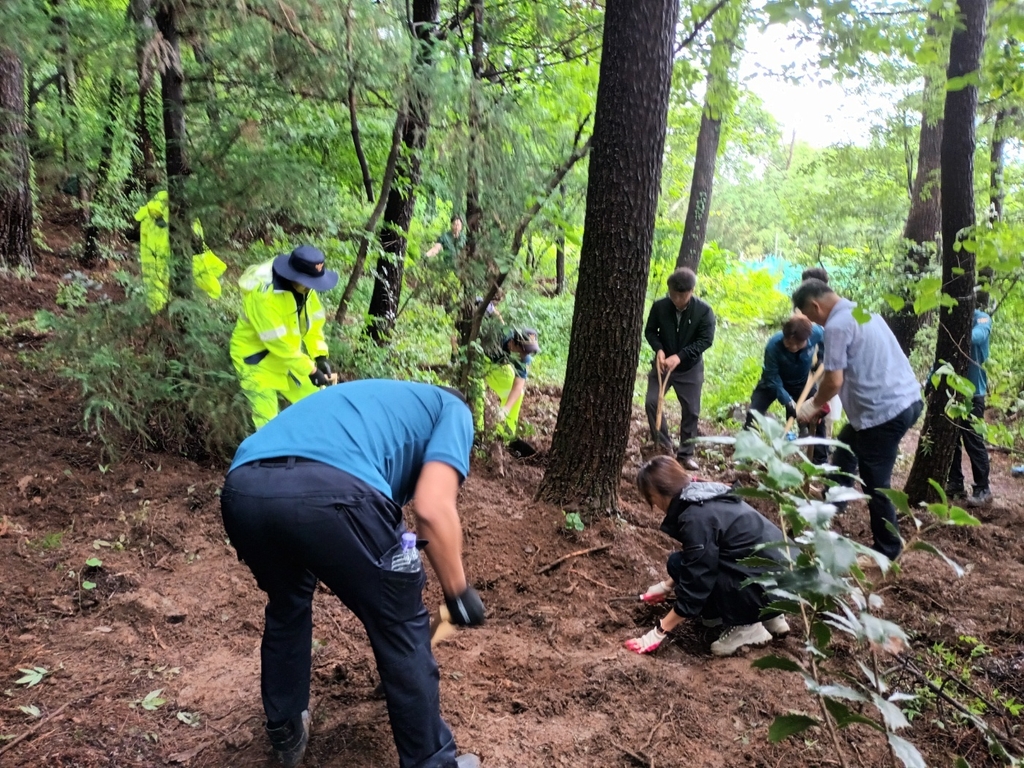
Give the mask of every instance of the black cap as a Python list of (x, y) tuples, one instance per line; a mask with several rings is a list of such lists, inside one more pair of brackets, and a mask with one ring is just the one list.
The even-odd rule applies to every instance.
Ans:
[(277, 256), (273, 263), (273, 270), (283, 278), (317, 291), (327, 291), (333, 288), (338, 282), (339, 277), (337, 272), (325, 268), (325, 256), (319, 249), (310, 245), (303, 245), (296, 247), (290, 254)]

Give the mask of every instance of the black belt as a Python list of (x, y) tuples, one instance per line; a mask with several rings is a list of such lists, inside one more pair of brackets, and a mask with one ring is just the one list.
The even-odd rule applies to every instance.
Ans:
[(289, 457), (277, 457), (257, 460), (253, 462), (248, 463), (248, 466), (257, 467), (280, 467), (291, 468), (298, 463), (312, 463), (316, 460), (300, 457), (291, 456)]

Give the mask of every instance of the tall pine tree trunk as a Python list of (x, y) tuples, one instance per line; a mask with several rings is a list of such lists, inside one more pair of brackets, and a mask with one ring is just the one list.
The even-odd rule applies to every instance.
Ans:
[(683, 235), (677, 260), (677, 267), (688, 267), (694, 271), (698, 269), (705, 240), (721, 134), (722, 115), (733, 107), (731, 76), (736, 40), (739, 30), (742, 11), (741, 0), (733, 0), (718, 11), (712, 24), (715, 35), (706, 81), (705, 102), (697, 142), (693, 173)]
[(404, 131), (403, 142), (408, 151), (400, 156), (398, 174), (403, 182), (392, 185), (384, 213), (382, 230), (380, 237), (383, 254), (378, 260), (373, 291), (369, 308), (368, 334), (379, 344), (386, 344), (389, 340), (397, 317), (403, 280), (408, 228), (412, 220), (415, 204), (415, 192), (421, 177), (421, 154), (426, 145), (430, 116), (429, 94), (424, 79), (433, 62), (434, 34), (440, 11), (440, 0), (413, 0), (413, 23), (416, 35), (417, 47), (412, 76), (413, 84), (409, 112)]
[(190, 297), (192, 293), (191, 244), (192, 235), (186, 195), (186, 181), (191, 172), (187, 158), (184, 88), (184, 74), (181, 59), (177, 0), (160, 0), (155, 16), (156, 24), (170, 55), (166, 66), (161, 72), (161, 88), (165, 149), (165, 163), (168, 185), (171, 252), (171, 293), (180, 297)]
[[(968, 249), (956, 247), (963, 233), (975, 225), (974, 175), (975, 128), (978, 94), (976, 85), (967, 85), (956, 90), (947, 91), (941, 152), (941, 184), (943, 263), (943, 291), (957, 301), (956, 306), (940, 308), (935, 360), (949, 362), (959, 376), (965, 376), (970, 362), (971, 332), (975, 302), (975, 257)], [(914, 462), (905, 490), (913, 504), (933, 496), (928, 479), (945, 484), (957, 441), (957, 424), (946, 415), (945, 407), (952, 392), (944, 379), (928, 397), (928, 409)], [(986, 34), (987, 0), (959, 0), (958, 9), (961, 23), (953, 33), (947, 79), (962, 78), (978, 69)]]
[[(925, 104), (922, 113), (916, 176), (912, 187), (910, 208), (902, 237), (907, 244), (903, 273), (905, 285), (919, 278), (929, 268), (941, 225), (940, 165), (943, 127), (943, 119), (935, 113), (934, 101), (941, 92), (942, 82), (936, 87), (931, 78), (926, 77), (924, 87)], [(914, 313), (912, 292), (905, 286), (899, 293), (906, 303), (899, 311), (885, 313), (885, 318), (905, 354), (909, 356), (913, 349), (915, 338), (924, 320), (924, 316)]]
[(0, 265), (5, 267), (17, 264), (28, 269), (32, 267), (31, 254), (33, 219), (29, 153), (25, 109), (25, 89), (23, 68), (18, 54), (7, 48), (0, 48)]
[(120, 73), (115, 71), (111, 76), (106, 119), (100, 150), (100, 159), (94, 181), (90, 183), (86, 200), (88, 206), (85, 211), (85, 223), (84, 232), (85, 242), (81, 262), (84, 267), (94, 266), (99, 259), (99, 227), (92, 221), (91, 208), (92, 200), (96, 197), (106, 184), (109, 177), (117, 121), (119, 117), (123, 93)]
[(990, 219), (994, 221), (1002, 220), (1005, 200), (1005, 185), (1004, 181), (1005, 165), (1005, 146), (1010, 134), (1011, 123), (1017, 111), (1015, 108), (999, 109), (994, 122), (990, 153)]
[(133, 167), (130, 181), (135, 190), (150, 197), (161, 178), (156, 157), (155, 146), (150, 127), (149, 98), (152, 86), (152, 78), (155, 65), (148, 52), (155, 30), (152, 14), (151, 0), (131, 0), (128, 12), (135, 30), (135, 57), (137, 84), (137, 104), (135, 124)]
[(643, 312), (661, 174), (678, 3), (674, 0), (607, 0), (584, 230), (566, 379), (548, 465), (539, 495), (552, 503), (603, 513), (615, 510), (631, 420), (633, 390), (639, 357)]

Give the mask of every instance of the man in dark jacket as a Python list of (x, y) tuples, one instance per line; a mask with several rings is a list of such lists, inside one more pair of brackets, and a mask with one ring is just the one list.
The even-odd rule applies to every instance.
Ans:
[[(699, 468), (693, 457), (694, 445), (688, 441), (697, 436), (704, 371), (703, 354), (713, 344), (716, 322), (714, 312), (706, 302), (693, 295), (696, 282), (695, 272), (687, 268), (678, 268), (668, 278), (668, 296), (654, 302), (645, 327), (645, 338), (656, 354), (649, 376), (645, 405), (653, 441), (669, 449), (675, 449), (678, 462), (691, 471)], [(673, 388), (681, 405), (680, 442), (678, 448), (674, 446), (663, 414), (661, 424), (656, 424), (658, 405), (659, 370)]]

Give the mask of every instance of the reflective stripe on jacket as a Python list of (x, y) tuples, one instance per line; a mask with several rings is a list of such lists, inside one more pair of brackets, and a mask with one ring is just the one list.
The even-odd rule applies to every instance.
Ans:
[(246, 270), (239, 282), (243, 295), (242, 309), (231, 338), (231, 357), (240, 374), (245, 374), (250, 366), (257, 366), (260, 373), (285, 377), (290, 375), (296, 383), (304, 381), (315, 367), (314, 358), (328, 355), (328, 347), (324, 336), (325, 312), (315, 291), (310, 291), (301, 310), (297, 308), (297, 303), (292, 291), (275, 289), (271, 261)]

